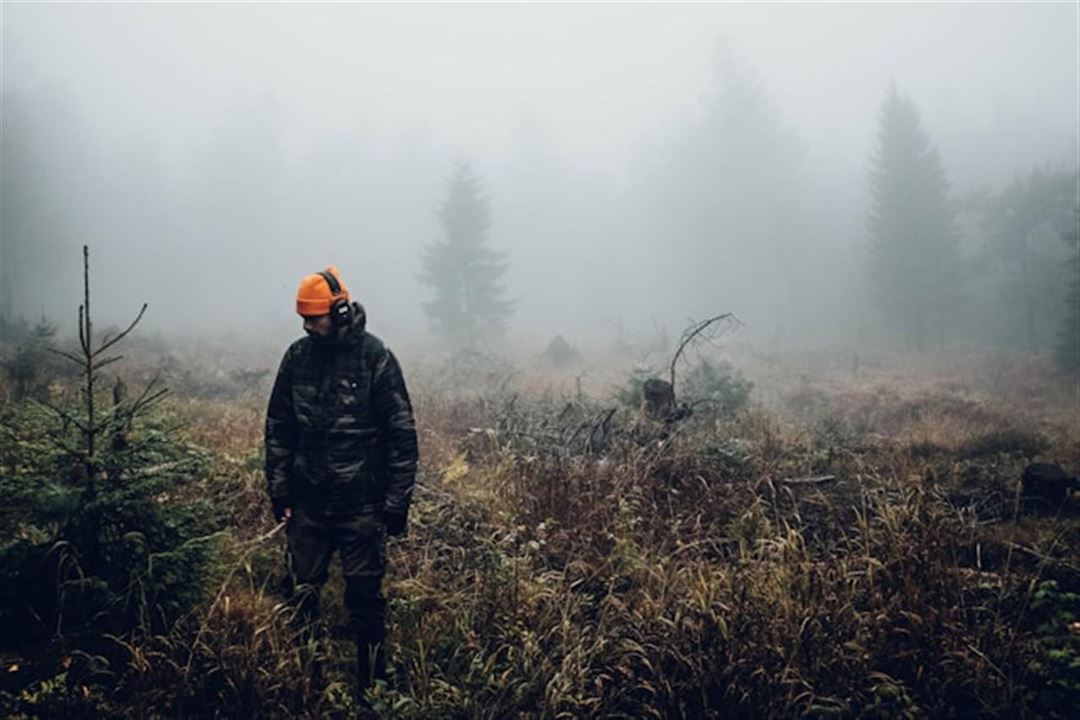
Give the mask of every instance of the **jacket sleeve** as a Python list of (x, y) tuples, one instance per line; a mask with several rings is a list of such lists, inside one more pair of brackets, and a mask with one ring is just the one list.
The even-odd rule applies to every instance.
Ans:
[(385, 508), (387, 512), (406, 514), (409, 508), (418, 464), (418, 445), (414, 416), (401, 369), (396, 358), (388, 348), (377, 362), (373, 376), (373, 407), (382, 430), (385, 447), (386, 468), (388, 475)]
[(292, 366), (290, 349), (282, 359), (271, 394), (267, 412), (265, 431), (266, 476), (269, 494), (272, 499), (287, 500), (290, 495), (288, 474), (297, 445), (298, 433), (292, 398)]

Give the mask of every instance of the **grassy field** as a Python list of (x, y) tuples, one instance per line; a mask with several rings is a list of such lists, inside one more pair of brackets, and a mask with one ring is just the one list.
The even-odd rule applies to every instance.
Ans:
[[(822, 353), (785, 359), (744, 357), (734, 363), (754, 384), (747, 403), (700, 402), (690, 416), (673, 423), (651, 423), (632, 405), (625, 371), (519, 369), (504, 363), (406, 365), (420, 430), (422, 465), (407, 539), (391, 541), (388, 582), (392, 675), (370, 698), (380, 716), (397, 718), (686, 717), (1076, 717), (1080, 710), (1080, 521), (1077, 500), (1039, 501), (1020, 496), (1021, 471), (1033, 459), (1058, 463), (1072, 475), (1080, 469), (1078, 387), (1056, 376), (1047, 360), (983, 355), (913, 360)], [(193, 382), (191, 372), (174, 376), (175, 393), (156, 411), (182, 423), (177, 440), (210, 453), (204, 474), (184, 492), (209, 500), (228, 520), (202, 602), (163, 629), (113, 634), (114, 651), (95, 656), (54, 641), (43, 650), (5, 649), (4, 710), (15, 717), (347, 717), (354, 712), (351, 636), (337, 570), (324, 590), (326, 679), (313, 685), (281, 591), (284, 542), (271, 523), (262, 472), (262, 425), (268, 377), (236, 374), (216, 385)]]

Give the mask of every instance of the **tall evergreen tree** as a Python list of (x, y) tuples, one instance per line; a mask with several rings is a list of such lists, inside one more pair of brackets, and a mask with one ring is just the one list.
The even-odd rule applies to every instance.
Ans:
[(939, 345), (944, 345), (947, 317), (959, 298), (959, 271), (958, 236), (954, 226), (955, 212), (949, 198), (949, 185), (944, 166), (921, 123), (917, 107), (910, 99), (900, 94), (892, 85), (882, 106), (877, 150), (873, 156), (870, 180), (872, 195), (869, 221), (871, 269), (883, 318), (900, 333), (909, 344), (924, 350), (929, 338), (936, 335)]
[(479, 179), (468, 163), (459, 163), (454, 169), (447, 186), (447, 195), (437, 212), (444, 230), (444, 239), (427, 247), (422, 258), (421, 281), (433, 288), (434, 298), (423, 305), (435, 332), (456, 349), (476, 349), (480, 343), (500, 336), (505, 332), (506, 324), (515, 304), (505, 298), (505, 289), (501, 281), (508, 265), (503, 253), (491, 249), (489, 245), (490, 208)]

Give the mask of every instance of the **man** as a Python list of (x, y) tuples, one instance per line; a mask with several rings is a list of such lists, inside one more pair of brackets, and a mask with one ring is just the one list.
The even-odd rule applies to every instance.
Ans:
[(359, 687), (362, 694), (374, 679), (385, 677), (385, 602), (380, 587), (385, 568), (385, 536), (404, 535), (418, 459), (417, 438), (412, 410), (400, 366), (388, 347), (365, 330), (366, 312), (351, 299), (334, 266), (302, 278), (295, 306), (307, 335), (290, 345), (281, 363), (269, 402), (265, 432), (267, 481), (274, 519), (287, 522), (289, 569), (298, 616), (312, 630), (317, 622), (319, 596), (333, 552), (339, 551), (345, 579), (345, 603), (356, 629)]

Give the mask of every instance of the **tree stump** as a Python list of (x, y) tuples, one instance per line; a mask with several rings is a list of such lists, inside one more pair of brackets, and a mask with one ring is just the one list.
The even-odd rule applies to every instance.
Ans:
[(670, 416), (674, 408), (675, 400), (673, 386), (669, 382), (656, 378), (649, 378), (644, 382), (642, 390), (642, 412), (648, 419), (656, 421), (663, 421)]

